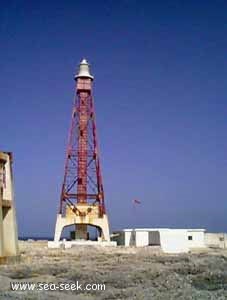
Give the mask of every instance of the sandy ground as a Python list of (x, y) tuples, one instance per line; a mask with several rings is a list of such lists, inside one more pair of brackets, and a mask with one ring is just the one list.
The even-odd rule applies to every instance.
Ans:
[[(213, 250), (181, 255), (164, 255), (156, 248), (111, 248), (81, 247), (65, 250), (61, 250), (47, 249), (47, 242), (20, 242), (21, 256), (21, 262), (15, 265), (0, 266), (0, 299), (18, 299), (22, 300), (35, 299), (46, 299), (83, 300), (98, 299), (102, 300), (121, 299), (136, 299), (140, 300), (145, 299), (161, 300), (172, 299), (184, 300), (195, 299), (227, 299), (227, 250)], [(78, 281), (83, 287), (87, 284), (98, 283), (105, 283), (105, 291), (12, 291), (10, 288), (10, 282), (30, 282), (35, 283), (42, 282), (59, 284), (62, 283), (74, 283)]]

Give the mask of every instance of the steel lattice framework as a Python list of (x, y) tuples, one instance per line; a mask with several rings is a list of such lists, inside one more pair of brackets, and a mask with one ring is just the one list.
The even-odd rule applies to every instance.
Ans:
[(73, 107), (71, 125), (70, 129), (66, 156), (64, 176), (60, 201), (60, 208), (59, 213), (64, 215), (66, 210), (66, 206), (69, 206), (75, 213), (79, 213), (76, 204), (79, 203), (85, 203), (94, 204), (99, 206), (99, 213), (101, 217), (105, 212), (104, 195), (100, 164), (96, 128), (94, 105), (94, 102), (92, 94), (92, 84), (93, 78), (84, 77), (80, 76), (79, 78), (75, 78), (76, 82), (76, 88), (75, 99)]

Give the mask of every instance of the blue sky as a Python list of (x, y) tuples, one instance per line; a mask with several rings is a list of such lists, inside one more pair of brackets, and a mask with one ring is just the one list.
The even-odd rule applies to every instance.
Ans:
[[(62, 181), (66, 145), (73, 101), (74, 87), (73, 75), (81, 58), (86, 57), (91, 64), (91, 71), (95, 77), (94, 94), (101, 159), (106, 201), (112, 229), (131, 227), (201, 227), (213, 231), (227, 231), (227, 189), (226, 179), (227, 169), (227, 124), (226, 120), (227, 108), (226, 94), (227, 62), (226, 56), (227, 42), (227, 1), (125, 1), (100, 1), (1, 1), (0, 18), (0, 113), (0, 149), (14, 152), (14, 166), (17, 213), (20, 235), (48, 236), (53, 234)], [(131, 201), (137, 197), (142, 203), (134, 209)]]

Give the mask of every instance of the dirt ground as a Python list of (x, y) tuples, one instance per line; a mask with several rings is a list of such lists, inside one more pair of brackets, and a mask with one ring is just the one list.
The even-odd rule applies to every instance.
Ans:
[[(163, 255), (158, 248), (127, 248), (119, 247), (115, 248), (85, 247), (77, 247), (66, 250), (47, 249), (47, 242), (33, 242), (20, 242), (21, 262), (13, 265), (0, 265), (0, 300), (17, 299), (24, 300), (33, 299), (42, 300), (46, 299), (83, 300), (98, 299), (102, 300), (121, 299), (131, 300), (136, 299), (168, 300), (175, 299), (182, 300), (201, 299), (227, 299), (227, 250), (208, 250), (201, 252), (178, 255)], [(105, 284), (105, 290), (49, 291), (12, 291), (9, 283), (25, 282), (38, 284), (43, 283), (59, 284), (75, 283), (78, 281), (83, 287), (89, 284)]]

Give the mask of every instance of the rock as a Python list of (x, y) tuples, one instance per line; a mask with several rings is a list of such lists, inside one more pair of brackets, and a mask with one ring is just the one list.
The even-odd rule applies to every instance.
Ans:
[(0, 291), (4, 291), (11, 290), (10, 283), (11, 282), (13, 281), (9, 278), (5, 276), (1, 276), (0, 274)]

